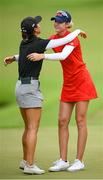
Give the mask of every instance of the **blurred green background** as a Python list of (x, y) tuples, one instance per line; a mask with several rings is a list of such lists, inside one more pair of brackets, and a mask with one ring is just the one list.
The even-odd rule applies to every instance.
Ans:
[[(16, 62), (4, 68), (3, 61), (4, 57), (9, 55), (18, 54), (18, 50), (19, 44), (21, 40), (20, 27), (20, 23), (23, 18), (27, 16), (32, 16), (41, 15), (43, 18), (41, 25), (42, 30), (41, 37), (47, 38), (54, 33), (53, 24), (50, 20), (57, 10), (62, 9), (69, 11), (72, 15), (74, 25), (73, 29), (80, 28), (86, 31), (88, 35), (88, 40), (81, 39), (84, 60), (86, 63), (95, 83), (98, 92), (99, 98), (91, 102), (88, 115), (90, 120), (89, 123), (91, 123), (91, 119), (95, 118), (99, 112), (100, 115), (103, 108), (102, 85), (103, 69), (102, 71), (103, 63), (102, 59), (103, 53), (102, 47), (103, 43), (103, 38), (102, 34), (103, 30), (103, 19), (102, 21), (103, 13), (103, 0), (44, 0), (40, 1), (32, 0), (0, 0), (0, 120), (0, 127), (22, 127), (22, 123), (20, 115), (19, 115), (15, 99), (14, 88), (15, 90), (15, 84), (18, 76), (17, 73), (17, 64)], [(41, 122), (42, 126), (55, 126), (57, 123), (57, 117), (60, 91), (62, 84), (62, 74), (61, 67), (59, 62), (44, 62), (43, 67), (40, 78), (41, 82), (41, 88), (45, 98), (42, 118)], [(95, 124), (101, 123), (99, 119), (95, 121)]]
[[(103, 173), (102, 168), (103, 166), (103, 117), (103, 89), (102, 85), (103, 77), (103, 49), (102, 51), (103, 43), (103, 0), (37, 0), (0, 0), (0, 178), (5, 179), (38, 179), (36, 178), (50, 179), (103, 179)], [(47, 173), (41, 176), (26, 176), (18, 169), (19, 163), (22, 157), (21, 137), (22, 133), (23, 123), (16, 103), (14, 89), (15, 91), (15, 84), (18, 77), (17, 72), (17, 63), (15, 62), (4, 68), (3, 61), (4, 57), (9, 55), (18, 54), (18, 48), (21, 40), (20, 27), (20, 23), (23, 18), (27, 16), (32, 16), (41, 15), (43, 18), (41, 25), (42, 30), (41, 37), (47, 38), (54, 33), (53, 24), (50, 20), (57, 10), (68, 10), (72, 15), (74, 25), (73, 29), (80, 28), (86, 31), (88, 36), (86, 40), (80, 38), (82, 47), (84, 60), (91, 74), (97, 89), (99, 98), (90, 102), (88, 114), (88, 125), (89, 135), (87, 144), (87, 148), (84, 159), (86, 164), (86, 170), (82, 172), (72, 173), (63, 172), (57, 173)], [(39, 136), (36, 156), (39, 164), (47, 171), (50, 163), (58, 158), (58, 154), (57, 125), (57, 118), (58, 114), (59, 98), (62, 85), (62, 70), (59, 62), (44, 62), (40, 78), (42, 91), (45, 99), (44, 103)], [(74, 113), (71, 120), (69, 151), (68, 157), (71, 163), (74, 160), (76, 152), (76, 140), (77, 134), (75, 124)]]

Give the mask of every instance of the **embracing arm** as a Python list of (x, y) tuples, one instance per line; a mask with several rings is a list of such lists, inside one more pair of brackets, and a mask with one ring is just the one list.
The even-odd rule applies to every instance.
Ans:
[[(79, 35), (81, 35), (81, 37), (86, 38), (87, 37), (85, 32), (79, 29), (78, 29), (74, 31), (63, 38), (56, 39), (50, 40), (46, 47), (46, 50), (49, 49), (57, 47), (61, 45), (63, 45), (70, 42), (74, 39)], [(19, 59), (19, 55), (16, 55), (12, 56), (10, 58), (8, 57), (7, 61), (6, 59), (4, 63), (7, 64), (9, 64), (13, 62), (14, 61), (18, 61)]]
[(9, 56), (4, 59), (4, 64), (5, 66), (12, 63), (12, 62), (17, 61), (18, 61), (19, 57), (19, 55), (15, 55), (13, 56)]
[(71, 53), (75, 47), (74, 46), (66, 45), (62, 51), (63, 52), (48, 54), (43, 54), (33, 53), (27, 56), (28, 60), (34, 61), (38, 61), (44, 59), (55, 61), (56, 60), (63, 60), (67, 58)]
[(82, 31), (79, 29), (76, 30), (66, 36), (62, 38), (50, 40), (46, 47), (46, 50), (49, 49), (57, 47), (68, 43), (75, 39), (80, 33), (81, 37), (86, 38), (86, 33)]
[(74, 46), (66, 45), (68, 46), (65, 46), (63, 50), (61, 51), (63, 52), (49, 54), (44, 54), (44, 59), (51, 60), (55, 60), (53, 61), (58, 60), (64, 60), (65, 59), (70, 55), (74, 48)]

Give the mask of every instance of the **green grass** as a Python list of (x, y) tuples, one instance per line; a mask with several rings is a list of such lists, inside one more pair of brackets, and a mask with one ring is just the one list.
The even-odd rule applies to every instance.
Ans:
[[(0, 138), (1, 142), (0, 151), (0, 160), (1, 164), (0, 173), (0, 179), (102, 179), (103, 177), (103, 173), (102, 168), (103, 158), (102, 154), (103, 146), (102, 140), (103, 134), (103, 130), (102, 126), (91, 127), (90, 125), (89, 130), (89, 136), (86, 149), (84, 161), (85, 161), (86, 169), (83, 171), (72, 173), (67, 172), (49, 173), (48, 171), (48, 167), (50, 167), (51, 163), (58, 158), (58, 150), (57, 133), (57, 129), (55, 128), (40, 128), (38, 139), (38, 142), (36, 152), (36, 162), (38, 165), (46, 170), (46, 174), (38, 176), (36, 175), (24, 175), (21, 170), (18, 169), (19, 163), (22, 157), (21, 137), (23, 129), (6, 129), (0, 130)], [(77, 132), (75, 127), (70, 127), (70, 139), (68, 151), (68, 158), (71, 163), (74, 160), (76, 152), (76, 142)]]
[[(8, 105), (6, 108), (2, 108), (0, 111), (0, 128), (20, 128), (24, 126), (22, 119), (20, 115), (18, 107), (14, 104), (10, 104), (12, 105)], [(48, 102), (48, 96), (46, 101), (45, 99), (43, 110), (42, 112), (41, 125), (43, 127), (53, 127), (57, 126), (58, 122), (58, 108), (59, 110), (58, 103), (58, 99), (52, 99), (52, 100)], [(100, 108), (97, 112), (97, 110), (95, 106), (96, 102), (92, 101), (90, 105), (88, 115), (88, 125), (92, 126), (96, 126), (98, 125), (103, 126), (103, 111), (101, 107)], [(71, 125), (75, 126), (75, 117), (73, 112), (73, 115), (71, 119)], [(55, 107), (54, 105), (55, 103)]]

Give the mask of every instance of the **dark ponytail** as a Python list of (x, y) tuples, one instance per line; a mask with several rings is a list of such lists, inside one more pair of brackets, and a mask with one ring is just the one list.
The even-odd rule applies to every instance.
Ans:
[(25, 32), (21, 32), (22, 34), (22, 39), (25, 41), (29, 40), (33, 35), (33, 33), (29, 34)]

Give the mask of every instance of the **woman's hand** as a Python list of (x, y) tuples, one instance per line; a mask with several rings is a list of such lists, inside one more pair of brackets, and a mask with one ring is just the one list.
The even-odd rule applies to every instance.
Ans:
[(87, 36), (85, 32), (83, 31), (81, 31), (79, 35), (84, 38), (87, 38)]
[(10, 64), (15, 61), (15, 57), (13, 56), (8, 56), (10, 57), (6, 57), (4, 60), (4, 64), (6, 67), (9, 63)]
[(44, 59), (44, 54), (32, 53), (27, 56), (28, 60), (33, 61), (39, 61), (43, 59)]

